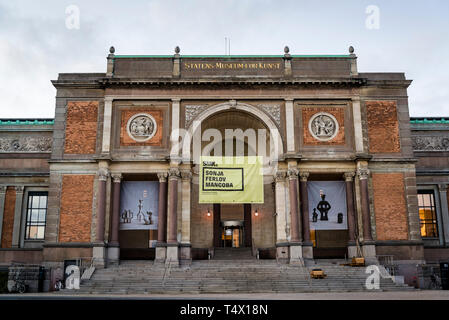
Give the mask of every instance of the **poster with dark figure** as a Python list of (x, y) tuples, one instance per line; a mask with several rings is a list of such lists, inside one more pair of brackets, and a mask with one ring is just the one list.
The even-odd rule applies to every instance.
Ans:
[(347, 230), (347, 218), (346, 195), (346, 187), (344, 181), (308, 181), (307, 186), (308, 190), (310, 230)]
[(157, 230), (158, 226), (158, 209), (159, 187), (159, 182), (155, 181), (124, 181), (121, 183), (120, 206), (120, 230)]
[(328, 212), (331, 208), (331, 206), (328, 201), (325, 200), (326, 195), (325, 194), (321, 194), (321, 198), (322, 200), (318, 203), (317, 208), (321, 215), (320, 218), (321, 221), (326, 220), (324, 221), (328, 221)]

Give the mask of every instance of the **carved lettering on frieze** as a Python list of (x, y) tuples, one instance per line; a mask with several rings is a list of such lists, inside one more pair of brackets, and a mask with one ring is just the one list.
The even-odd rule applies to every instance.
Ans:
[(0, 152), (51, 152), (52, 142), (52, 137), (0, 137)]
[(448, 137), (438, 136), (412, 136), (412, 140), (413, 148), (416, 151), (449, 151), (449, 139)]

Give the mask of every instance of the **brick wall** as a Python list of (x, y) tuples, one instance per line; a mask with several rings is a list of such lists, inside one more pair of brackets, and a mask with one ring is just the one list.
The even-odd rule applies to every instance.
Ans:
[(372, 179), (374, 195), (374, 207), (376, 224), (377, 240), (408, 240), (407, 204), (406, 203), (405, 196), (404, 175), (401, 173), (372, 173)]
[(59, 242), (91, 242), (91, 237), (92, 208), (93, 194), (93, 187), (95, 176), (93, 175), (64, 175), (62, 185), (59, 234)]
[(96, 150), (97, 120), (98, 110), (98, 101), (83, 101), (76, 102), (70, 101), (67, 106), (67, 114), (64, 151), (67, 154), (95, 154)]
[[(162, 110), (150, 110), (147, 108), (134, 108), (131, 110), (122, 110), (121, 115), (120, 143), (121, 146), (161, 146), (162, 144), (163, 121), (162, 116)], [(147, 141), (143, 142), (137, 142), (128, 135), (127, 130), (127, 124), (130, 118), (135, 115), (140, 113), (146, 113), (150, 115), (155, 119), (157, 126), (157, 130), (155, 134), (152, 138)]]
[(6, 191), (5, 198), (4, 206), (3, 223), (1, 239), (1, 248), (12, 248), (12, 240), (14, 220), (16, 195), (15, 187), (8, 187)]
[[(303, 124), (303, 137), (304, 145), (345, 145), (345, 135), (344, 112), (344, 108), (340, 107), (305, 107), (301, 108)], [(325, 112), (330, 114), (334, 116), (338, 122), (339, 130), (335, 138), (329, 141), (320, 141), (314, 138), (309, 131), (309, 122), (312, 116), (320, 112)]]
[(395, 153), (400, 152), (400, 145), (399, 128), (395, 101), (367, 101), (366, 104), (367, 119), (368, 125), (369, 149), (369, 153)]

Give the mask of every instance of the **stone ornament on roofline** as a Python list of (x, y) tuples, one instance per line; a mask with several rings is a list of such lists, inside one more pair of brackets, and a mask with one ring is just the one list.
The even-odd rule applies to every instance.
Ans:
[(308, 128), (311, 135), (316, 139), (320, 141), (329, 141), (335, 138), (338, 133), (339, 129), (339, 125), (337, 119), (331, 114), (324, 112), (320, 112), (313, 115), (310, 119), (308, 124)]
[(137, 142), (144, 142), (149, 140), (155, 136), (157, 129), (157, 124), (155, 119), (150, 114), (144, 113), (139, 113), (132, 116), (128, 121), (126, 128), (127, 128), (127, 132), (130, 137)]

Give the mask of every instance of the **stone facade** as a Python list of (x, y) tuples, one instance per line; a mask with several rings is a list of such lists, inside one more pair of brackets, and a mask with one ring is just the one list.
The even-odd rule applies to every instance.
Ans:
[[(449, 184), (447, 136), (447, 123), (415, 123), (408, 113), (407, 89), (411, 82), (401, 73), (358, 73), (356, 66), (356, 56), (352, 53), (344, 56), (196, 57), (147, 57), (113, 56), (108, 61), (108, 73), (61, 74), (53, 83), (57, 90), (55, 116), (50, 122), (0, 122), (0, 207), (1, 235), (0, 264), (9, 264), (13, 261), (43, 264), (47, 268), (62, 268), (64, 260), (77, 259), (93, 261), (100, 268), (120, 261), (121, 257), (143, 258), (172, 264), (187, 263), (199, 256), (205, 257), (222, 243), (223, 221), (238, 220), (244, 225), (245, 246), (276, 253), (279, 262), (299, 263), (321, 257), (355, 256), (358, 242), (366, 259), (375, 263), (377, 255), (391, 255), (406, 265), (422, 264), (442, 253), (448, 256), (449, 225), (447, 188)], [(264, 204), (243, 204), (237, 207), (198, 203), (199, 169), (195, 159), (195, 146), (190, 139), (197, 134), (202, 135), (210, 128), (223, 137), (218, 141), (203, 139), (199, 147), (225, 145), (225, 129), (266, 130), (256, 147), (250, 145), (248, 136), (242, 140), (245, 154), (265, 148), (269, 151), (264, 176)], [(347, 230), (336, 232), (318, 232), (309, 228), (308, 181), (344, 181), (348, 191), (345, 200), (351, 213)], [(148, 232), (119, 230), (120, 212), (120, 186), (123, 181), (158, 181), (160, 230)], [(25, 238), (28, 197), (34, 193), (48, 194), (45, 237), (33, 240)], [(422, 188), (432, 191), (437, 201), (438, 239), (422, 239), (418, 198)], [(137, 122), (130, 128), (130, 121), (139, 114), (146, 114), (155, 123)], [(149, 245), (157, 238), (156, 247)]]

